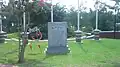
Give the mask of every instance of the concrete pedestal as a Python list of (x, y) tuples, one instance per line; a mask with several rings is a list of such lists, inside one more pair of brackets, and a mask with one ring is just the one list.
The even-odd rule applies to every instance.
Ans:
[(96, 29), (94, 31), (94, 36), (95, 34), (94, 38), (95, 40), (99, 40), (100, 38), (100, 30)]
[(75, 30), (76, 38), (76, 42), (80, 42), (81, 44), (81, 37), (82, 31), (78, 30), (76, 32)]
[(0, 43), (4, 43), (6, 38), (7, 38), (7, 33), (2, 31), (1, 33), (0, 31)]
[(70, 52), (69, 47), (63, 46), (58, 46), (54, 47), (51, 47), (47, 48), (46, 54), (66, 54)]
[(66, 54), (70, 52), (68, 51), (70, 51), (68, 46), (67, 43), (67, 23), (65, 22), (52, 22), (54, 23), (50, 22), (48, 24), (48, 47), (46, 51), (46, 54)]

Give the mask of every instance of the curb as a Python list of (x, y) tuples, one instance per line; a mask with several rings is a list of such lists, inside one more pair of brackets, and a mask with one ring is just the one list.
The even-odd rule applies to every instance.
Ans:
[[(16, 41), (20, 41), (17, 39), (14, 38), (10, 39), (4, 39), (7, 41), (12, 41), (10, 40)], [(74, 38), (70, 39), (67, 39), (67, 41), (74, 41), (76, 39)], [(47, 42), (49, 40), (38, 40), (41, 42)], [(37, 41), (35, 40), (27, 40), (30, 41)]]

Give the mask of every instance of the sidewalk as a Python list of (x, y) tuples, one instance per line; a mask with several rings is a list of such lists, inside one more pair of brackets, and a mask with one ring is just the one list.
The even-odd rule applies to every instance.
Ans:
[[(11, 40), (16, 41), (20, 41), (18, 39), (14, 38), (10, 39), (6, 39), (4, 40), (10, 41)], [(74, 41), (76, 39), (74, 38), (69, 38), (66, 40), (70, 41)], [(49, 40), (40, 40), (38, 41), (46, 42)], [(30, 41), (36, 41), (34, 40), (27, 40)]]
[[(92, 36), (82, 36), (81, 39), (93, 39), (94, 37), (94, 35), (90, 35)], [(9, 41), (10, 40), (16, 41), (20, 41), (18, 39), (14, 38), (10, 39), (4, 39)], [(69, 38), (66, 40), (70, 41), (74, 41), (76, 39), (74, 38)], [(49, 41), (47, 40), (38, 40), (44, 42)], [(35, 40), (27, 40), (30, 41), (37, 41)]]

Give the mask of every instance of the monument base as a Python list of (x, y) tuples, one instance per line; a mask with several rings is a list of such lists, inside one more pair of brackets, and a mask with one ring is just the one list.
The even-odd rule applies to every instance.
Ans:
[(5, 39), (0, 39), (0, 43), (4, 43), (5, 41)]
[(51, 55), (55, 54), (54, 55), (58, 54), (58, 55), (62, 54), (66, 54), (70, 52), (70, 48), (66, 46), (58, 46), (54, 47), (48, 47), (46, 51), (46, 54), (48, 55), (51, 54), (49, 55), (53, 54)]
[(82, 38), (81, 40), (82, 35), (82, 31), (78, 30), (76, 32), (75, 30), (76, 38), (76, 42), (80, 42), (81, 44)]
[(94, 36), (95, 34), (94, 38), (95, 40), (99, 40), (100, 36), (99, 33), (100, 35), (100, 30), (99, 29), (95, 29), (94, 32)]
[(1, 33), (0, 31), (0, 43), (4, 43), (5, 42), (5, 38), (7, 38), (7, 33), (2, 31)]

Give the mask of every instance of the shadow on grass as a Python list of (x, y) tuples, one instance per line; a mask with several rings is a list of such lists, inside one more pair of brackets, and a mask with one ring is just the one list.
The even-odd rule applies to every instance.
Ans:
[(97, 42), (96, 43), (105, 48), (110, 49), (116, 49), (116, 47), (112, 46), (113, 47), (107, 46), (109, 45), (103, 42), (105, 41), (100, 40), (99, 41), (94, 41), (94, 43)]
[(42, 53), (40, 53), (30, 53), (27, 55), (38, 55)]
[[(17, 55), (18, 49), (13, 49), (15, 50), (12, 50), (2, 54), (0, 57), (0, 63), (1, 63), (5, 64), (3, 63), (14, 64), (15, 62), (15, 60), (11, 60), (9, 56), (9, 55), (14, 54), (16, 55), (14, 56), (19, 56)], [(15, 57), (14, 59), (16, 59)]]
[(69, 54), (69, 53), (65, 54), (50, 54), (46, 55), (43, 59), (43, 61), (49, 58), (51, 58), (55, 56), (65, 56)]
[(120, 63), (116, 62), (114, 62), (112, 63), (114, 67), (120, 67)]
[(4, 57), (5, 56), (9, 54), (12, 54), (18, 52), (18, 48), (13, 50), (12, 50), (6, 53), (4, 53)]
[(101, 41), (100, 42), (99, 41), (100, 45), (106, 48), (111, 49), (116, 49), (118, 47), (112, 46), (112, 47), (105, 45), (105, 43)]
[[(3, 62), (0, 61), (0, 64), (7, 65), (11, 65), (21, 67), (52, 67), (51, 64), (41, 61), (43, 60), (31, 59), (26, 60), (22, 63), (18, 63), (17, 61), (8, 59), (9, 60), (6, 60)], [(4, 59), (3, 58), (3, 60), (4, 60)]]
[(108, 60), (109, 61), (98, 61), (102, 64), (100, 64), (99, 63), (97, 67), (120, 67), (120, 62), (116, 61), (112, 61)]
[[(16, 61), (15, 60), (5, 59), (0, 59), (0, 60), (4, 60), (2, 61), (0, 61), (0, 64), (9, 65), (16, 65)], [(3, 67), (4, 67), (4, 66), (3, 65)]]
[(88, 52), (88, 48), (87, 50), (83, 47), (83, 43), (79, 43), (79, 42), (75, 44), (77, 44), (77, 46), (78, 44), (82, 51), (83, 50), (86, 54)]
[(3, 46), (0, 46), (0, 48), (3, 48)]
[(111, 49), (109, 47), (105, 45), (102, 41), (97, 41), (97, 43), (98, 43), (103, 47)]
[(113, 65), (113, 67), (120, 67), (120, 62), (116, 61), (112, 61), (108, 63)]
[(46, 55), (43, 59), (43, 61), (47, 59), (55, 56), (56, 55)]

